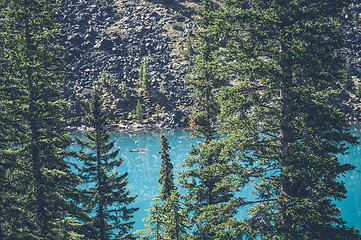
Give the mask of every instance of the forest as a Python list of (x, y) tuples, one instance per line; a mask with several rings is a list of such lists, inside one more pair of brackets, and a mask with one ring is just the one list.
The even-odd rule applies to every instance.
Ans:
[[(356, 146), (360, 140), (349, 131), (348, 114), (334, 106), (343, 89), (350, 86), (349, 61), (340, 53), (345, 46), (345, 40), (340, 28), (346, 9), (354, 0), (202, 0), (195, 21), (195, 34), (189, 54), (193, 64), (186, 82), (192, 91), (192, 103), (189, 108), (189, 127), (193, 135), (203, 141), (192, 147), (176, 182), (167, 136), (161, 134), (159, 185), (162, 189), (155, 197), (144, 229), (133, 229), (133, 215), (138, 209), (129, 205), (138, 197), (128, 190), (128, 173), (116, 171), (123, 161), (119, 150), (111, 140), (109, 131), (111, 104), (106, 100), (105, 73), (95, 81), (90, 96), (83, 101), (84, 111), (83, 121), (88, 129), (84, 138), (71, 139), (65, 128), (65, 110), (70, 106), (61, 90), (65, 75), (63, 58), (67, 54), (58, 41), (60, 35), (58, 19), (60, 0), (0, 0), (0, 239), (9, 240), (25, 239), (30, 240), (94, 239), (99, 240), (122, 239), (165, 239), (234, 240), (238, 239), (321, 240), (348, 240), (361, 239), (360, 230), (348, 226), (335, 202), (346, 198), (347, 189), (340, 177), (351, 171), (356, 171), (355, 166), (339, 162), (339, 156), (347, 153), (348, 145)], [(241, 193), (251, 185), (254, 189), (254, 199), (248, 199)], [(144, 67), (141, 77), (144, 92), (148, 84)], [(248, 218), (240, 219), (237, 215), (240, 209), (246, 209)], [(69, 151), (71, 143), (81, 145), (80, 151)], [(69, 158), (76, 158), (81, 164), (72, 163)]]

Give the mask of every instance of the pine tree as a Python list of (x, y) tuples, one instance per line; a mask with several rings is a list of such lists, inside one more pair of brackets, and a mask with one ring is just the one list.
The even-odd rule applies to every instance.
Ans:
[(163, 238), (164, 230), (164, 214), (162, 205), (158, 204), (159, 198), (157, 195), (154, 199), (154, 202), (152, 202), (152, 208), (146, 210), (149, 212), (149, 216), (144, 219), (145, 221), (149, 221), (145, 224), (146, 229), (137, 232), (141, 235), (140, 239), (146, 239), (161, 240), (165, 238)]
[[(149, 216), (145, 220), (149, 221), (146, 225), (147, 229), (139, 231), (143, 239), (175, 239), (173, 240), (189, 239), (189, 236), (187, 232), (188, 224), (184, 207), (180, 200), (180, 196), (174, 182), (174, 175), (172, 171), (173, 167), (169, 155), (170, 146), (169, 146), (167, 137), (161, 131), (161, 151), (159, 152), (162, 160), (158, 182), (162, 185), (161, 191), (159, 196), (155, 196), (155, 202), (152, 203), (153, 207), (149, 211)], [(161, 203), (157, 203), (159, 199)]]
[(185, 210), (181, 202), (181, 197), (177, 191), (178, 190), (173, 190), (170, 195), (166, 200), (163, 206), (164, 220), (164, 239), (181, 240), (188, 240), (190, 237), (187, 232), (188, 227), (188, 223)]
[(315, 1), (256, 0), (252, 1), (241, 1), (225, 0), (212, 12), (218, 17), (206, 29), (217, 29), (220, 37), (225, 43), (224, 49), (216, 57), (220, 58), (219, 70), (228, 74), (229, 86), (223, 87), (217, 97), (220, 108), (218, 133), (226, 136), (218, 141), (226, 144), (223, 148), (232, 149), (230, 157), (236, 159), (246, 167), (248, 174), (242, 175), (243, 181), (251, 180), (257, 200), (244, 203), (250, 205), (250, 218), (244, 223), (249, 234), (265, 239), (361, 239), (357, 229), (347, 227), (340, 215), (340, 211), (332, 201), (345, 198), (346, 190), (343, 182), (338, 177), (355, 168), (348, 164), (341, 164), (338, 160), (339, 154), (346, 154), (346, 143), (354, 145), (358, 140), (348, 132), (346, 116), (331, 104), (337, 97), (339, 87), (344, 77), (344, 59), (336, 52), (344, 46), (339, 26), (342, 19), (342, 11), (351, 1), (333, 1), (329, 0)]
[(238, 239), (236, 233), (233, 229), (239, 226), (239, 222), (235, 217), (242, 202), (242, 198), (234, 194), (241, 188), (244, 182), (240, 180), (239, 175), (243, 174), (242, 169), (237, 160), (225, 157), (228, 154), (232, 154), (232, 149), (224, 148), (225, 144), (217, 140), (217, 115), (219, 111), (219, 107), (216, 101), (216, 93), (225, 83), (224, 73), (218, 70), (220, 61), (217, 57), (222, 48), (222, 44), (219, 40), (219, 32), (210, 26), (217, 20), (215, 12), (217, 5), (212, 1), (203, 1), (202, 7), (199, 13), (200, 17), (197, 23), (199, 29), (196, 33), (195, 46), (195, 66), (188, 82), (192, 90), (192, 101), (190, 126), (193, 135), (203, 138), (204, 142), (199, 144), (197, 147), (192, 146), (190, 153), (190, 157), (185, 160), (182, 165), (188, 169), (180, 174), (182, 186), (186, 189), (186, 204), (188, 211), (191, 216), (191, 225), (194, 226), (193, 233), (195, 239)]
[(150, 77), (148, 67), (147, 59), (148, 58), (144, 57), (140, 66), (139, 73), (139, 85), (145, 89), (145, 91), (149, 90), (150, 86)]
[(192, 88), (192, 104), (190, 107), (191, 114), (190, 121), (190, 125), (193, 135), (203, 138), (205, 142), (212, 140), (215, 132), (216, 117), (219, 108), (217, 107), (215, 99), (215, 90), (220, 88), (225, 82), (222, 77), (222, 73), (216, 70), (219, 68), (218, 60), (215, 56), (220, 49), (219, 37), (214, 29), (209, 29), (201, 28), (202, 26), (209, 25), (215, 20), (215, 16), (212, 13), (215, 7), (212, 1), (207, 0), (203, 2), (202, 7), (199, 11), (199, 18), (197, 24), (200, 28), (196, 33), (196, 37), (194, 43), (194, 53), (193, 57), (195, 65), (191, 73), (188, 77), (187, 83)]
[(139, 121), (143, 119), (144, 117), (144, 113), (142, 105), (140, 99), (138, 99), (135, 111), (136, 117), (137, 120)]
[(174, 182), (173, 165), (171, 162), (169, 154), (170, 147), (167, 138), (162, 131), (161, 134), (161, 151), (159, 152), (162, 160), (161, 164), (160, 173), (161, 177), (157, 180), (162, 186), (159, 198), (164, 202), (161, 208), (163, 212), (164, 226), (164, 233), (163, 235), (164, 239), (175, 239), (173, 240), (187, 239), (187, 221), (183, 206), (180, 200), (180, 196)]
[(6, 53), (7, 53), (6, 44), (10, 44), (10, 42), (6, 37), (5, 33), (7, 25), (6, 10), (2, 8), (0, 11), (0, 177), (0, 206), (2, 206), (0, 210), (0, 233), (0, 239), (6, 239), (6, 236), (13, 235), (8, 232), (10, 225), (10, 221), (11, 217), (17, 219), (15, 214), (11, 215), (11, 207), (17, 205), (13, 201), (9, 201), (8, 196), (16, 193), (14, 186), (12, 186), (9, 174), (13, 172), (14, 168), (12, 165), (16, 162), (11, 160), (7, 150), (13, 143), (10, 138), (14, 137), (16, 133), (12, 128), (12, 123), (11, 119), (14, 114), (12, 104), (13, 97), (11, 97), (11, 92), (7, 85), (12, 85), (8, 76), (9, 69), (11, 65)]
[(112, 151), (114, 145), (114, 141), (109, 142), (110, 134), (105, 127), (109, 121), (102, 102), (99, 89), (95, 86), (93, 90), (89, 104), (89, 112), (85, 119), (86, 126), (94, 130), (85, 133), (86, 140), (76, 139), (82, 148), (77, 157), (83, 162), (84, 166), (78, 168), (84, 184), (88, 186), (84, 192), (85, 200), (83, 204), (91, 219), (84, 224), (90, 229), (90, 239), (96, 239), (103, 240), (124, 238), (129, 239), (133, 238), (130, 232), (134, 223), (132, 219), (134, 212), (139, 209), (126, 207), (135, 200), (136, 196), (129, 196), (130, 192), (126, 188), (128, 182), (127, 178), (128, 172), (121, 175), (114, 169), (122, 165), (123, 158), (116, 158), (119, 153), (119, 149)]
[(237, 194), (246, 182), (243, 178), (244, 174), (243, 169), (237, 159), (230, 157), (235, 154), (233, 150), (227, 148), (226, 143), (217, 140), (213, 140), (206, 144), (200, 144), (199, 148), (192, 147), (189, 158), (185, 160), (183, 164), (188, 170), (182, 172), (180, 177), (182, 186), (186, 189), (185, 204), (190, 215), (190, 225), (193, 226), (193, 235), (195, 239), (239, 239), (239, 233), (235, 230), (241, 227), (239, 221), (236, 217), (239, 208), (243, 203), (243, 199)]
[(5, 106), (7, 127), (0, 131), (7, 136), (3, 139), (8, 142), (6, 148), (0, 155), (7, 158), (4, 174), (4, 181), (10, 184), (7, 193), (1, 196), (1, 201), (5, 199), (4, 208), (5, 213), (1, 218), (1, 224), (5, 223), (5, 229), (2, 233), (5, 239), (69, 239), (80, 238), (78, 224), (74, 217), (82, 214), (75, 205), (74, 200), (77, 179), (66, 162), (64, 149), (69, 145), (70, 141), (63, 130), (62, 113), (64, 102), (58, 90), (62, 80), (61, 58), (62, 50), (56, 42), (58, 32), (55, 17), (57, 6), (56, 2), (43, 0), (9, 0), (1, 2), (1, 28), (2, 32), (1, 75), (1, 101), (1, 108)]
[(158, 180), (162, 187), (161, 190), (159, 197), (163, 201), (167, 200), (171, 195), (173, 191), (176, 191), (176, 187), (174, 181), (174, 175), (172, 171), (173, 169), (173, 165), (171, 162), (169, 154), (170, 147), (168, 143), (167, 137), (165, 136), (163, 132), (161, 132), (161, 145), (160, 156), (162, 161), (161, 164), (160, 172), (160, 177)]

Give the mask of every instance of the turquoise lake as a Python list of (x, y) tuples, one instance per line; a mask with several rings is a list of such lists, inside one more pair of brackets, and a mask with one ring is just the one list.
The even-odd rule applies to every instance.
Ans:
[[(125, 171), (129, 173), (128, 177), (129, 183), (127, 189), (131, 191), (131, 195), (138, 195), (136, 202), (131, 206), (140, 208), (134, 217), (135, 222), (134, 229), (144, 229), (144, 224), (143, 219), (149, 214), (144, 210), (150, 208), (154, 196), (159, 194), (160, 186), (157, 181), (159, 177), (159, 172), (161, 160), (158, 152), (160, 151), (160, 130), (153, 130), (151, 131), (113, 132), (110, 139), (115, 142), (115, 147), (120, 149), (121, 156), (124, 160), (121, 168), (117, 170), (121, 173)], [(346, 184), (348, 191), (347, 198), (341, 202), (335, 203), (342, 209), (342, 216), (349, 226), (354, 226), (361, 230), (361, 173), (356, 171), (349, 173), (343, 178)], [(190, 131), (183, 129), (171, 129), (169, 130), (162, 130), (168, 139), (171, 148), (170, 153), (171, 160), (174, 165), (174, 172), (177, 177), (177, 171), (182, 170), (181, 163), (188, 155), (191, 144), (197, 144), (197, 138), (191, 139)], [(346, 163), (350, 163), (357, 166), (357, 170), (361, 170), (361, 146), (350, 147), (348, 155), (340, 157), (340, 161)], [(361, 137), (361, 125), (352, 125), (351, 129), (354, 134)], [(75, 136), (82, 137), (82, 133), (72, 133), (71, 136)], [(79, 146), (73, 145), (72, 150), (78, 150)]]

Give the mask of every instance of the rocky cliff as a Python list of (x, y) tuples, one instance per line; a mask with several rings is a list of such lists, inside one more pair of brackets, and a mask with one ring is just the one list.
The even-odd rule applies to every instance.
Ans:
[[(195, 12), (195, 3), (191, 1), (182, 2), (176, 1), (163, 1), (121, 0), (110, 1), (106, 0), (65, 0), (61, 10), (61, 42), (66, 50), (65, 60), (66, 74), (66, 80), (64, 88), (65, 95), (71, 100), (72, 106), (68, 116), (70, 119), (81, 115), (81, 108), (79, 100), (91, 92), (93, 82), (99, 78), (100, 74), (104, 71), (109, 80), (108, 85), (112, 90), (110, 96), (113, 112), (112, 117), (115, 122), (128, 122), (137, 117), (136, 108), (139, 100), (144, 115), (139, 117), (141, 122), (158, 121), (162, 125), (184, 124), (185, 120), (182, 111), (190, 102), (190, 96), (189, 91), (185, 84), (184, 77), (189, 69), (188, 63), (182, 54), (184, 48), (187, 35), (191, 34), (192, 22)], [(139, 80), (139, 71), (141, 64), (146, 59), (150, 85), (146, 90)]]
[[(184, 78), (190, 67), (186, 57), (187, 42), (192, 34), (192, 22), (196, 14), (197, 0), (92, 0), (64, 0), (61, 9), (60, 21), (61, 25), (61, 43), (66, 49), (65, 61), (66, 75), (66, 81), (64, 87), (64, 93), (71, 101), (72, 105), (67, 118), (73, 120), (81, 115), (81, 105), (79, 100), (87, 96), (91, 91), (93, 82), (99, 79), (102, 72), (107, 76), (106, 86), (108, 99), (112, 113), (112, 120), (116, 123), (126, 124), (136, 119), (141, 123), (158, 122), (158, 126), (177, 126), (186, 124), (184, 109), (190, 102), (190, 92), (185, 83)], [(361, 106), (357, 92), (357, 86), (361, 86), (361, 43), (360, 4), (351, 4), (345, 16), (345, 23), (343, 27), (348, 43), (348, 48), (343, 52), (349, 58), (355, 87), (344, 93), (342, 105), (345, 110), (353, 112), (352, 117), (357, 119), (361, 117)], [(147, 63), (148, 85), (144, 86), (138, 74), (143, 61)]]

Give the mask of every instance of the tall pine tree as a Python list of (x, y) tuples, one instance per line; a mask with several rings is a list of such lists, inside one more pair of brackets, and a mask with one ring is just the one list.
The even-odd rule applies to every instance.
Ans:
[[(11, 206), (5, 202), (4, 211), (11, 210), (0, 217), (2, 224), (4, 219), (6, 227), (3, 233), (4, 239), (72, 239), (81, 237), (77, 232), (77, 223), (73, 217), (81, 213), (72, 200), (77, 179), (71, 172), (69, 166), (64, 159), (65, 155), (63, 150), (71, 143), (63, 130), (62, 113), (64, 103), (58, 90), (63, 80), (61, 58), (62, 50), (56, 42), (58, 32), (55, 17), (57, 6), (56, 1), (38, 0), (3, 0), (1, 4), (2, 51), (1, 56), (1, 101), (1, 108), (5, 106), (6, 116), (5, 140), (8, 146), (1, 156), (8, 158), (5, 174), (5, 181), (12, 182), (10, 190), (5, 193), (5, 201), (10, 201)], [(9, 221), (9, 214), (14, 214)]]
[[(147, 230), (141, 230), (142, 239), (172, 239), (176, 240), (187, 239), (190, 237), (187, 232), (188, 224), (184, 207), (181, 201), (181, 197), (179, 194), (174, 182), (173, 165), (170, 159), (169, 152), (170, 148), (167, 137), (161, 131), (161, 151), (159, 152), (162, 160), (160, 171), (160, 175), (158, 181), (161, 185), (161, 191), (159, 196), (155, 196), (155, 201), (152, 208), (148, 210), (150, 215), (144, 220), (150, 221), (146, 224)], [(157, 203), (159, 199), (161, 203)]]
[(345, 62), (338, 53), (344, 42), (339, 28), (343, 10), (352, 1), (310, 0), (291, 1), (285, 0), (260, 0), (244, 1), (226, 0), (221, 2), (213, 12), (218, 19), (204, 28), (217, 29), (221, 40), (226, 43), (217, 57), (223, 62), (219, 64), (219, 71), (226, 72), (228, 76), (229, 86), (224, 87), (216, 97), (220, 108), (218, 133), (226, 136), (217, 142), (225, 143), (224, 148), (230, 149), (231, 157), (243, 164), (249, 174), (243, 175), (243, 181), (252, 183), (255, 190), (256, 201), (249, 201), (242, 203), (251, 206), (249, 219), (244, 223), (249, 234), (264, 239), (361, 239), (358, 231), (347, 226), (340, 216), (340, 211), (332, 201), (345, 198), (346, 190), (344, 184), (338, 177), (355, 168), (348, 164), (341, 164), (338, 160), (339, 154), (345, 154), (347, 150), (346, 143), (356, 144), (357, 140), (347, 129), (346, 115), (331, 105), (337, 97), (343, 79)]
[(173, 191), (177, 191), (177, 189), (174, 182), (173, 165), (170, 158), (169, 154), (170, 146), (169, 146), (167, 137), (165, 136), (163, 132), (161, 134), (161, 146), (160, 155), (162, 162), (161, 161), (160, 176), (158, 180), (158, 181), (161, 185), (162, 186), (161, 191), (159, 196), (161, 200), (165, 201), (165, 200), (169, 199)]
[(236, 218), (238, 208), (242, 203), (242, 199), (235, 194), (244, 184), (240, 176), (244, 173), (237, 160), (226, 156), (233, 154), (231, 149), (227, 149), (222, 141), (218, 141), (217, 132), (217, 115), (220, 108), (217, 104), (216, 95), (219, 90), (226, 82), (226, 72), (219, 71), (221, 60), (217, 56), (222, 53), (223, 43), (220, 39), (220, 34), (214, 23), (219, 20), (215, 13), (217, 6), (214, 1), (202, 1), (202, 7), (199, 13), (200, 17), (196, 24), (198, 28), (195, 40), (195, 66), (188, 82), (192, 90), (192, 101), (190, 126), (192, 134), (205, 140), (196, 147), (192, 146), (189, 157), (182, 164), (188, 169), (180, 174), (182, 186), (186, 189), (186, 205), (191, 218), (192, 231), (195, 239), (235, 239), (239, 237), (234, 229), (238, 228), (239, 222)]
[(87, 186), (84, 192), (84, 208), (88, 213), (91, 218), (84, 223), (90, 230), (90, 238), (99, 240), (120, 239), (133, 239), (132, 234), (130, 232), (134, 223), (131, 219), (134, 213), (139, 208), (131, 208), (127, 206), (135, 200), (136, 196), (129, 196), (130, 192), (126, 188), (128, 182), (127, 177), (128, 173), (120, 174), (114, 169), (120, 167), (123, 161), (121, 157), (116, 158), (119, 153), (119, 149), (112, 151), (114, 147), (114, 141), (109, 142), (110, 134), (105, 127), (109, 122), (106, 110), (104, 108), (99, 89), (95, 85), (89, 101), (89, 112), (85, 119), (85, 125), (93, 130), (85, 133), (86, 140), (76, 139), (82, 148), (79, 153), (78, 157), (84, 165), (78, 169), (84, 184)]

